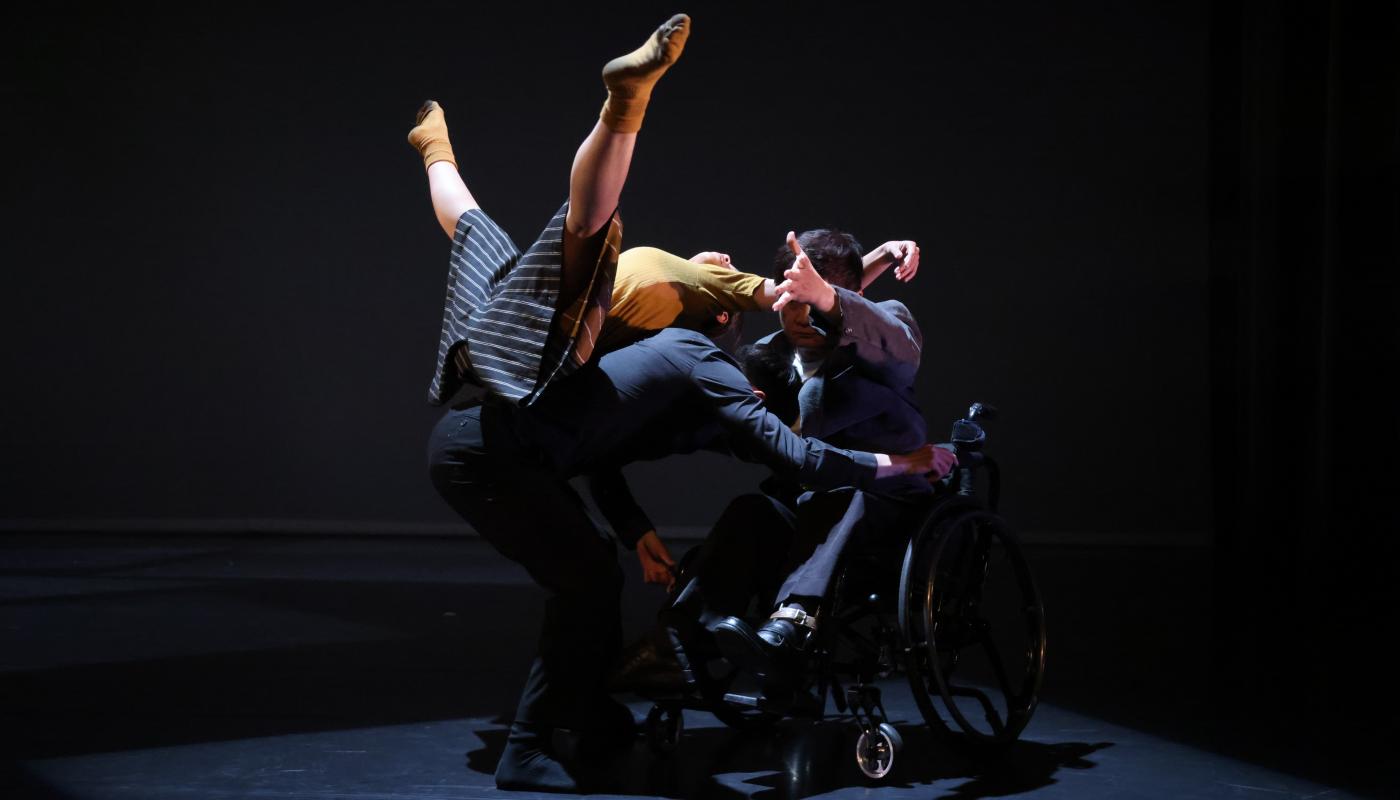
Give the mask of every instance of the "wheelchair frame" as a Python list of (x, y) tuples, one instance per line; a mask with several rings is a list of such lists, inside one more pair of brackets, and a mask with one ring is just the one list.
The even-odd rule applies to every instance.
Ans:
[[(738, 670), (716, 677), (703, 665), (696, 668), (697, 690), (688, 696), (657, 700), (645, 722), (649, 743), (658, 754), (672, 752), (680, 741), (684, 708), (709, 711), (727, 725), (739, 729), (764, 728), (788, 716), (825, 719), (828, 694), (838, 713), (849, 717), (860, 731), (855, 748), (856, 764), (867, 778), (880, 781), (891, 773), (903, 744), (897, 729), (889, 723), (876, 680), (903, 669), (923, 719), (936, 732), (950, 733), (955, 726), (966, 741), (981, 746), (1003, 746), (1015, 741), (1033, 715), (1044, 671), (1046, 644), (1043, 604), (1015, 534), (996, 512), (1001, 494), (998, 464), (983, 452), (987, 434), (980, 421), (995, 417), (995, 409), (974, 402), (966, 417), (954, 423), (952, 441), (959, 463), (935, 497), (925, 519), (906, 544), (892, 604), (888, 584), (852, 569), (859, 554), (846, 554), (834, 580), (830, 605), (808, 649), (805, 667), (785, 686), (770, 685), (756, 692), (729, 692)], [(1020, 675), (1009, 674), (982, 609), (989, 570), (1001, 560), (1010, 570), (1018, 596), (1017, 610), (1023, 624), (1025, 648)], [(971, 648), (982, 648), (989, 661), (1001, 707), (984, 687), (961, 680), (956, 671)], [(986, 475), (985, 503), (977, 495), (978, 474)], [(981, 711), (981, 719), (956, 702), (960, 697)], [(939, 699), (949, 719), (939, 714)]]

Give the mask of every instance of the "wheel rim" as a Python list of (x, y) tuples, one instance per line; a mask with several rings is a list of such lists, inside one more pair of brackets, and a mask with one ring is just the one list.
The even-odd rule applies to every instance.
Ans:
[(862, 731), (856, 745), (856, 759), (858, 767), (866, 777), (877, 780), (886, 777), (893, 769), (896, 750), (892, 741), (882, 732), (878, 730), (872, 731)]
[(676, 749), (684, 728), (683, 712), (679, 709), (672, 709), (654, 706), (647, 718), (646, 722), (650, 744), (658, 753), (671, 753)]
[[(912, 541), (906, 555), (902, 619), (910, 645), (908, 665), (915, 696), (927, 720), (943, 725), (931, 697), (937, 694), (953, 723), (975, 740), (1004, 743), (1015, 739), (1033, 714), (1043, 672), (1045, 652), (1044, 609), (1016, 539), (999, 516), (983, 510), (972, 510), (948, 519)], [(924, 585), (911, 585), (910, 577), (925, 576)]]

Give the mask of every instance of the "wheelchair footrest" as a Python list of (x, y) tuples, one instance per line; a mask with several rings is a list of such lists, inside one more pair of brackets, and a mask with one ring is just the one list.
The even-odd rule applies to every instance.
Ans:
[(724, 702), (732, 705), (759, 709), (761, 702), (764, 698), (757, 696), (745, 695), (733, 693), (726, 693), (724, 696)]

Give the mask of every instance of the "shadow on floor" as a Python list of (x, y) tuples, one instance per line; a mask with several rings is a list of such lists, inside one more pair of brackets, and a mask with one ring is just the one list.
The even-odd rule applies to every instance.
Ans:
[[(856, 735), (853, 724), (838, 720), (813, 722), (787, 720), (767, 732), (740, 732), (721, 727), (705, 727), (686, 731), (675, 754), (660, 756), (653, 754), (642, 737), (611, 767), (621, 783), (607, 788), (609, 793), (677, 798), (761, 798), (765, 800), (796, 800), (849, 787), (882, 787), (881, 797), (926, 796), (930, 784), (956, 782), (942, 787), (943, 796), (963, 798), (999, 797), (1025, 793), (1053, 784), (1060, 769), (1086, 770), (1097, 766), (1089, 756), (1113, 744), (1073, 742), (1047, 744), (1022, 740), (997, 753), (976, 752), (955, 737), (935, 733), (922, 725), (898, 726), (905, 743), (892, 775), (877, 783), (860, 774), (854, 758)], [(466, 754), (467, 768), (490, 778), (504, 748), (506, 731), (502, 728), (476, 732), (484, 745)]]

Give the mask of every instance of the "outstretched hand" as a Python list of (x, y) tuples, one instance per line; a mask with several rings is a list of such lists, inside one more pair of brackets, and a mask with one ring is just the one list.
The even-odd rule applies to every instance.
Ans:
[(789, 231), (786, 238), (787, 245), (795, 257), (793, 265), (782, 274), (785, 280), (774, 289), (779, 296), (773, 307), (773, 311), (780, 311), (791, 302), (805, 303), (823, 312), (830, 312), (835, 303), (835, 290), (817, 272), (810, 259), (798, 242), (795, 232)]
[(636, 552), (642, 568), (645, 582), (662, 585), (669, 591), (675, 583), (674, 570), (675, 562), (665, 545), (655, 531), (649, 531), (640, 538), (636, 545)]

